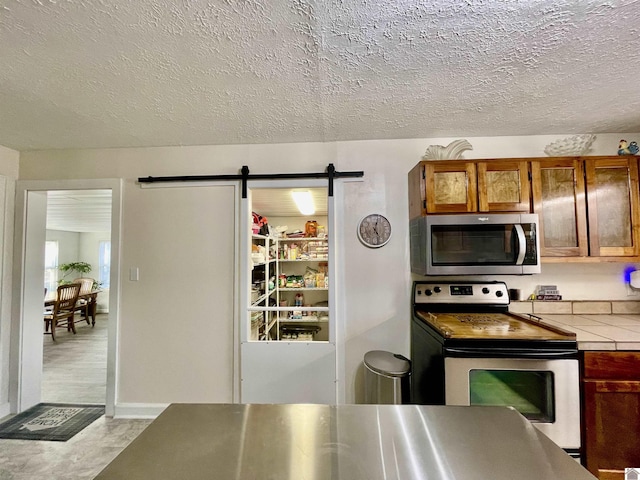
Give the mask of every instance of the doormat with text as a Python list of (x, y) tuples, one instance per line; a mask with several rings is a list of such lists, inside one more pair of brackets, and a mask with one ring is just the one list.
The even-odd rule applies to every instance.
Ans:
[(106, 408), (102, 405), (70, 404), (41, 403), (0, 424), (0, 439), (34, 440), (49, 441), (67, 441), (72, 437), (104, 414)]

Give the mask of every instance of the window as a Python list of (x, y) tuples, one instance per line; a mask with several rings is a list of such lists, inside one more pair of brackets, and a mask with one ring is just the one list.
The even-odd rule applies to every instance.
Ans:
[(109, 288), (110, 284), (110, 248), (111, 246), (110, 241), (100, 241), (99, 246), (99, 277), (98, 281), (101, 288)]
[(56, 290), (58, 279), (58, 241), (45, 241), (45, 263), (44, 286), (48, 293)]

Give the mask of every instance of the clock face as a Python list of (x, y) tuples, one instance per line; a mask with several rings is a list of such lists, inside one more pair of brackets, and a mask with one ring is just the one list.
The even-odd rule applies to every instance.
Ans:
[(389, 242), (391, 235), (391, 225), (387, 218), (379, 214), (369, 214), (360, 221), (358, 228), (358, 236), (361, 242), (367, 247), (376, 248), (384, 246), (385, 244)]

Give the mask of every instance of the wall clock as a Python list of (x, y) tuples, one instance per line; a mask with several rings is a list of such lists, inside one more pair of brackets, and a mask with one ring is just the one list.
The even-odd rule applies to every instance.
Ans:
[(392, 231), (390, 222), (385, 216), (378, 214), (369, 214), (360, 220), (357, 232), (359, 240), (366, 246), (372, 248), (378, 248), (387, 244), (390, 239)]

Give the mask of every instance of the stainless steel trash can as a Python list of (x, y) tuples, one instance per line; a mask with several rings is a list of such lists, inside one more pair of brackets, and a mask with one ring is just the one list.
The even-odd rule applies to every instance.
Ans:
[(365, 404), (395, 404), (408, 403), (409, 399), (410, 371), (410, 361), (404, 356), (385, 351), (375, 350), (366, 353), (364, 357), (365, 375)]

